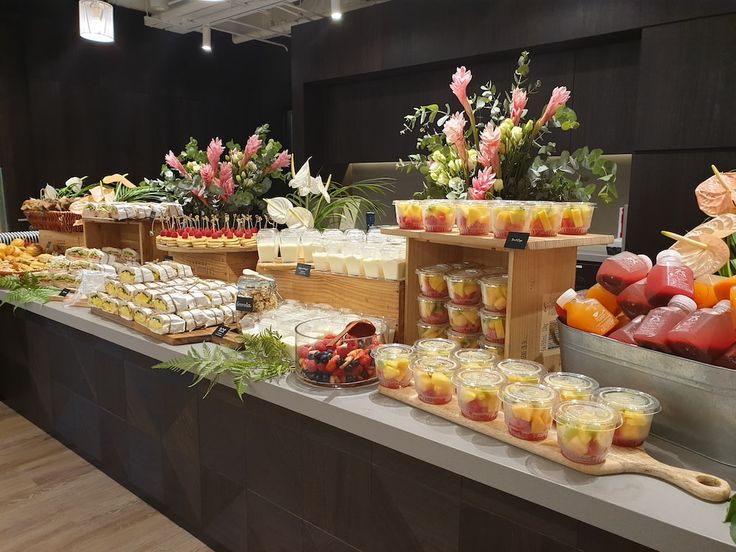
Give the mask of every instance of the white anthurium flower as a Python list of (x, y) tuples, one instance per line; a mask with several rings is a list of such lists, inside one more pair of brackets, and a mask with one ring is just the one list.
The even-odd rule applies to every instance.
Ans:
[(293, 176), (289, 184), (290, 187), (296, 189), (301, 197), (310, 194), (310, 181), (311, 179), (309, 163), (311, 156)]
[(56, 199), (58, 194), (57, 193), (56, 189), (51, 186), (47, 184), (44, 188), (41, 193), (41, 197), (47, 199)]
[(276, 198), (265, 199), (267, 206), (267, 212), (270, 218), (277, 224), (286, 224), (290, 212), (294, 207), (289, 199), (282, 197), (274, 197)]
[(290, 209), (287, 218), (286, 223), (289, 228), (299, 229), (302, 228), (314, 228), (314, 217), (310, 211), (303, 207), (295, 207)]
[(328, 187), (331, 180), (331, 177), (328, 178), (328, 182), (325, 184), (322, 180), (321, 176), (319, 175), (310, 179), (310, 192), (316, 194), (320, 194), (323, 196), (327, 203), (330, 203), (331, 199), (328, 192)]

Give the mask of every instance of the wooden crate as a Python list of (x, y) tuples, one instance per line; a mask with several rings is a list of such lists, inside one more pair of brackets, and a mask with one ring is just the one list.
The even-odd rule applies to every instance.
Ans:
[(256, 269), (258, 254), (255, 247), (250, 248), (214, 249), (200, 249), (159, 246), (162, 255), (170, 255), (174, 261), (191, 266), (194, 274), (202, 278), (212, 278), (219, 279), (229, 282), (236, 282), (244, 269)]
[(311, 304), (327, 304), (337, 308), (344, 308), (360, 314), (383, 317), (396, 324), (397, 332), (396, 341), (403, 339), (404, 297), (405, 281), (376, 279), (312, 270), (309, 277), (295, 275), (296, 263), (259, 263), (257, 269), (259, 273), (268, 275), (276, 279), (279, 294), (283, 297)]
[(524, 358), (543, 363), (550, 370), (560, 369), (559, 349), (551, 337), (556, 325), (555, 301), (563, 291), (574, 286), (577, 256), (577, 247), (587, 245), (603, 245), (613, 242), (613, 236), (592, 234), (577, 236), (560, 236), (548, 238), (530, 238), (525, 250), (504, 249), (505, 240), (484, 236), (462, 236), (456, 233), (432, 233), (419, 230), (402, 230), (395, 227), (382, 228), (383, 233), (407, 237), (406, 297), (403, 322), (403, 335), (405, 343), (413, 343), (417, 338), (418, 305), (416, 299), (420, 292), (415, 272), (417, 268), (440, 263), (471, 261), (490, 266), (507, 266), (509, 278), (507, 302), (505, 356), (512, 358)]
[(161, 222), (154, 223), (150, 220), (136, 221), (114, 221), (103, 219), (84, 219), (84, 246), (90, 248), (114, 247), (121, 248), (131, 248), (139, 252), (142, 261), (154, 261), (164, 256), (156, 249), (155, 236), (161, 229)]
[(39, 245), (48, 253), (54, 253), (63, 254), (69, 247), (84, 246), (84, 232), (61, 232), (46, 230), (39, 230)]

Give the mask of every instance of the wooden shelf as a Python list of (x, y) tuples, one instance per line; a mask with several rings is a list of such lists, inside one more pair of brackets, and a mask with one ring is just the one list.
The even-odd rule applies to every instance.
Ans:
[(255, 244), (248, 246), (227, 247), (227, 246), (217, 248), (201, 247), (202, 248), (169, 246), (158, 244), (155, 246), (162, 251), (174, 253), (190, 253), (195, 254), (218, 253), (243, 253), (257, 251), (257, 248)]
[(114, 247), (123, 248), (132, 248), (138, 252), (142, 261), (155, 261), (158, 257), (154, 236), (161, 228), (161, 221), (143, 220), (131, 220), (115, 221), (108, 219), (82, 219), (84, 228), (84, 246), (90, 248)]
[[(444, 244), (482, 249), (504, 249), (505, 239), (501, 239), (490, 236), (472, 236), (460, 235), (456, 231), (444, 233), (438, 232), (427, 232), (423, 230), (407, 230), (401, 229), (396, 226), (381, 227), (382, 234), (400, 236), (430, 243)], [(553, 237), (530, 237), (527, 246), (527, 250), (540, 250), (597, 245), (606, 245), (612, 243), (614, 239), (612, 235), (591, 234), (579, 235), (560, 235)]]

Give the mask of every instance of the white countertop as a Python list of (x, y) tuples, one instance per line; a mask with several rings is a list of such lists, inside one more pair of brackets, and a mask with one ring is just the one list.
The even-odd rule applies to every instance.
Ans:
[[(726, 505), (708, 503), (695, 498), (667, 483), (641, 475), (588, 476), (405, 405), (377, 393), (375, 386), (351, 391), (318, 389), (305, 385), (292, 375), (280, 380), (253, 384), (247, 393), (479, 482), (658, 550), (670, 552), (697, 552), (736, 551), (725, 522)], [(143, 335), (91, 314), (87, 308), (69, 307), (62, 303), (52, 303), (45, 305), (28, 305), (25, 309), (161, 361), (183, 354), (189, 347), (160, 344)], [(668, 463), (712, 473), (736, 484), (736, 469), (724, 466), (652, 437), (646, 445), (651, 455)], [(222, 377), (221, 384), (233, 385), (228, 379)]]

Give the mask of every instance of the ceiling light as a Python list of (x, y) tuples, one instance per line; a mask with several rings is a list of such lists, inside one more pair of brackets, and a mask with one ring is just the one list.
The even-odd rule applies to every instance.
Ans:
[(202, 49), (207, 52), (212, 52), (211, 32), (211, 28), (207, 25), (202, 26)]
[(336, 21), (340, 20), (342, 17), (341, 0), (331, 0), (331, 18)]
[(79, 31), (82, 38), (98, 42), (114, 42), (113, 6), (106, 2), (99, 0), (79, 0), (79, 23), (80, 27)]

